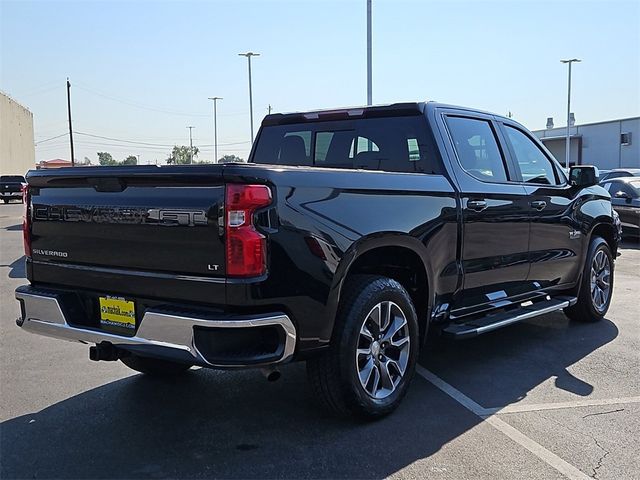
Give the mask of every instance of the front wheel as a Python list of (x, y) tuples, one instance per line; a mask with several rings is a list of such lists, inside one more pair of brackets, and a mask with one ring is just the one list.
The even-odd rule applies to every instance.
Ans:
[(164, 360), (140, 356), (132, 354), (120, 359), (126, 366), (136, 371), (153, 376), (174, 376), (186, 372), (192, 365)]
[(404, 396), (414, 373), (418, 350), (418, 329), (417, 316), (409, 294), (397, 281), (384, 277), (369, 275), (356, 275), (349, 279), (343, 290), (343, 296), (334, 328), (334, 333), (329, 350), (321, 356), (307, 361), (307, 372), (313, 392), (320, 403), (334, 412), (346, 416), (350, 415), (368, 419), (379, 418), (395, 410)]
[(608, 244), (602, 237), (594, 237), (591, 241), (581, 281), (579, 297), (576, 304), (563, 310), (565, 314), (573, 320), (588, 322), (596, 322), (605, 317), (610, 305), (613, 291), (614, 269), (613, 258)]

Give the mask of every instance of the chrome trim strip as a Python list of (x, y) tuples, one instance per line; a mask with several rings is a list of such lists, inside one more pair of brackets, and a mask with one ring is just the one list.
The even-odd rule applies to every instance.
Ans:
[(468, 330), (471, 331), (475, 331), (479, 334), (494, 330), (510, 324), (532, 318), (543, 314), (550, 313), (569, 306), (570, 302), (568, 300), (537, 310), (531, 310), (516, 316), (488, 325)]
[(85, 271), (111, 274), (154, 278), (174, 280), (182, 280), (198, 282), (222, 284), (226, 283), (226, 279), (218, 277), (207, 277), (191, 275), (176, 274), (152, 272), (105, 267), (88, 266), (73, 264), (65, 264), (56, 262), (37, 260), (32, 260), (34, 265), (53, 266), (53, 267)]
[(24, 330), (33, 333), (56, 338), (84, 343), (111, 342), (114, 346), (123, 345), (154, 346), (174, 349), (189, 353), (194, 358), (194, 362), (215, 367), (229, 367), (260, 366), (258, 365), (243, 365), (215, 364), (208, 362), (195, 346), (194, 331), (195, 326), (219, 328), (243, 328), (276, 325), (284, 331), (284, 347), (281, 357), (273, 363), (283, 363), (290, 359), (295, 351), (296, 339), (296, 329), (287, 315), (279, 314), (256, 318), (229, 320), (211, 320), (189, 316), (177, 315), (151, 310), (146, 311), (140, 323), (136, 336), (128, 337), (90, 329), (74, 327), (68, 324), (60, 304), (56, 298), (45, 294), (24, 292), (18, 289), (15, 295), (17, 300), (22, 301), (24, 315), (21, 326)]

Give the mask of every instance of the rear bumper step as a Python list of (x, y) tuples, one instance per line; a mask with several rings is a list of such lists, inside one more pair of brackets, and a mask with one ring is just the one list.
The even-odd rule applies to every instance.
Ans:
[(443, 336), (456, 339), (463, 339), (473, 337), (515, 323), (546, 314), (574, 305), (578, 300), (574, 297), (556, 297), (545, 300), (536, 302), (526, 306), (521, 306), (513, 310), (505, 311), (471, 319), (463, 323), (453, 323), (447, 327), (442, 332)]
[[(150, 309), (146, 310), (141, 320), (135, 336), (128, 337), (94, 329), (73, 326), (68, 322), (62, 300), (55, 292), (23, 286), (16, 289), (15, 295), (21, 306), (21, 316), (16, 323), (24, 330), (46, 336), (89, 344), (100, 344), (104, 342), (118, 348), (143, 355), (169, 359), (203, 366), (224, 368), (257, 366), (284, 362), (291, 359), (295, 350), (296, 340), (296, 329), (287, 315), (281, 313), (253, 316), (225, 316), (221, 318), (205, 318), (182, 313), (167, 312)], [(267, 334), (270, 350), (256, 352), (255, 345), (256, 339), (265, 337), (264, 330), (275, 330)], [(229, 347), (230, 343), (237, 347), (235, 351)]]

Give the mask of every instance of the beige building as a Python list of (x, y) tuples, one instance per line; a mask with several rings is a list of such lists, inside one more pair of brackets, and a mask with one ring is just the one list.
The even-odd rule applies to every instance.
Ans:
[(23, 175), (29, 170), (35, 168), (35, 154), (33, 120), (33, 113), (0, 91), (0, 175), (12, 174)]

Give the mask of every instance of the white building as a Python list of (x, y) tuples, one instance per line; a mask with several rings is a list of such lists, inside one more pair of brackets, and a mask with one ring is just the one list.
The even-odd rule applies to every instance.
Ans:
[[(570, 130), (571, 143), (570, 148), (570, 165), (594, 165), (601, 169), (610, 169), (622, 167), (640, 168), (640, 117), (629, 118), (572, 126)], [(564, 127), (550, 128), (533, 132), (562, 165), (565, 165), (566, 126)]]
[(33, 120), (33, 114), (27, 109), (0, 91), (0, 175), (25, 175), (28, 170), (35, 168), (35, 154)]

